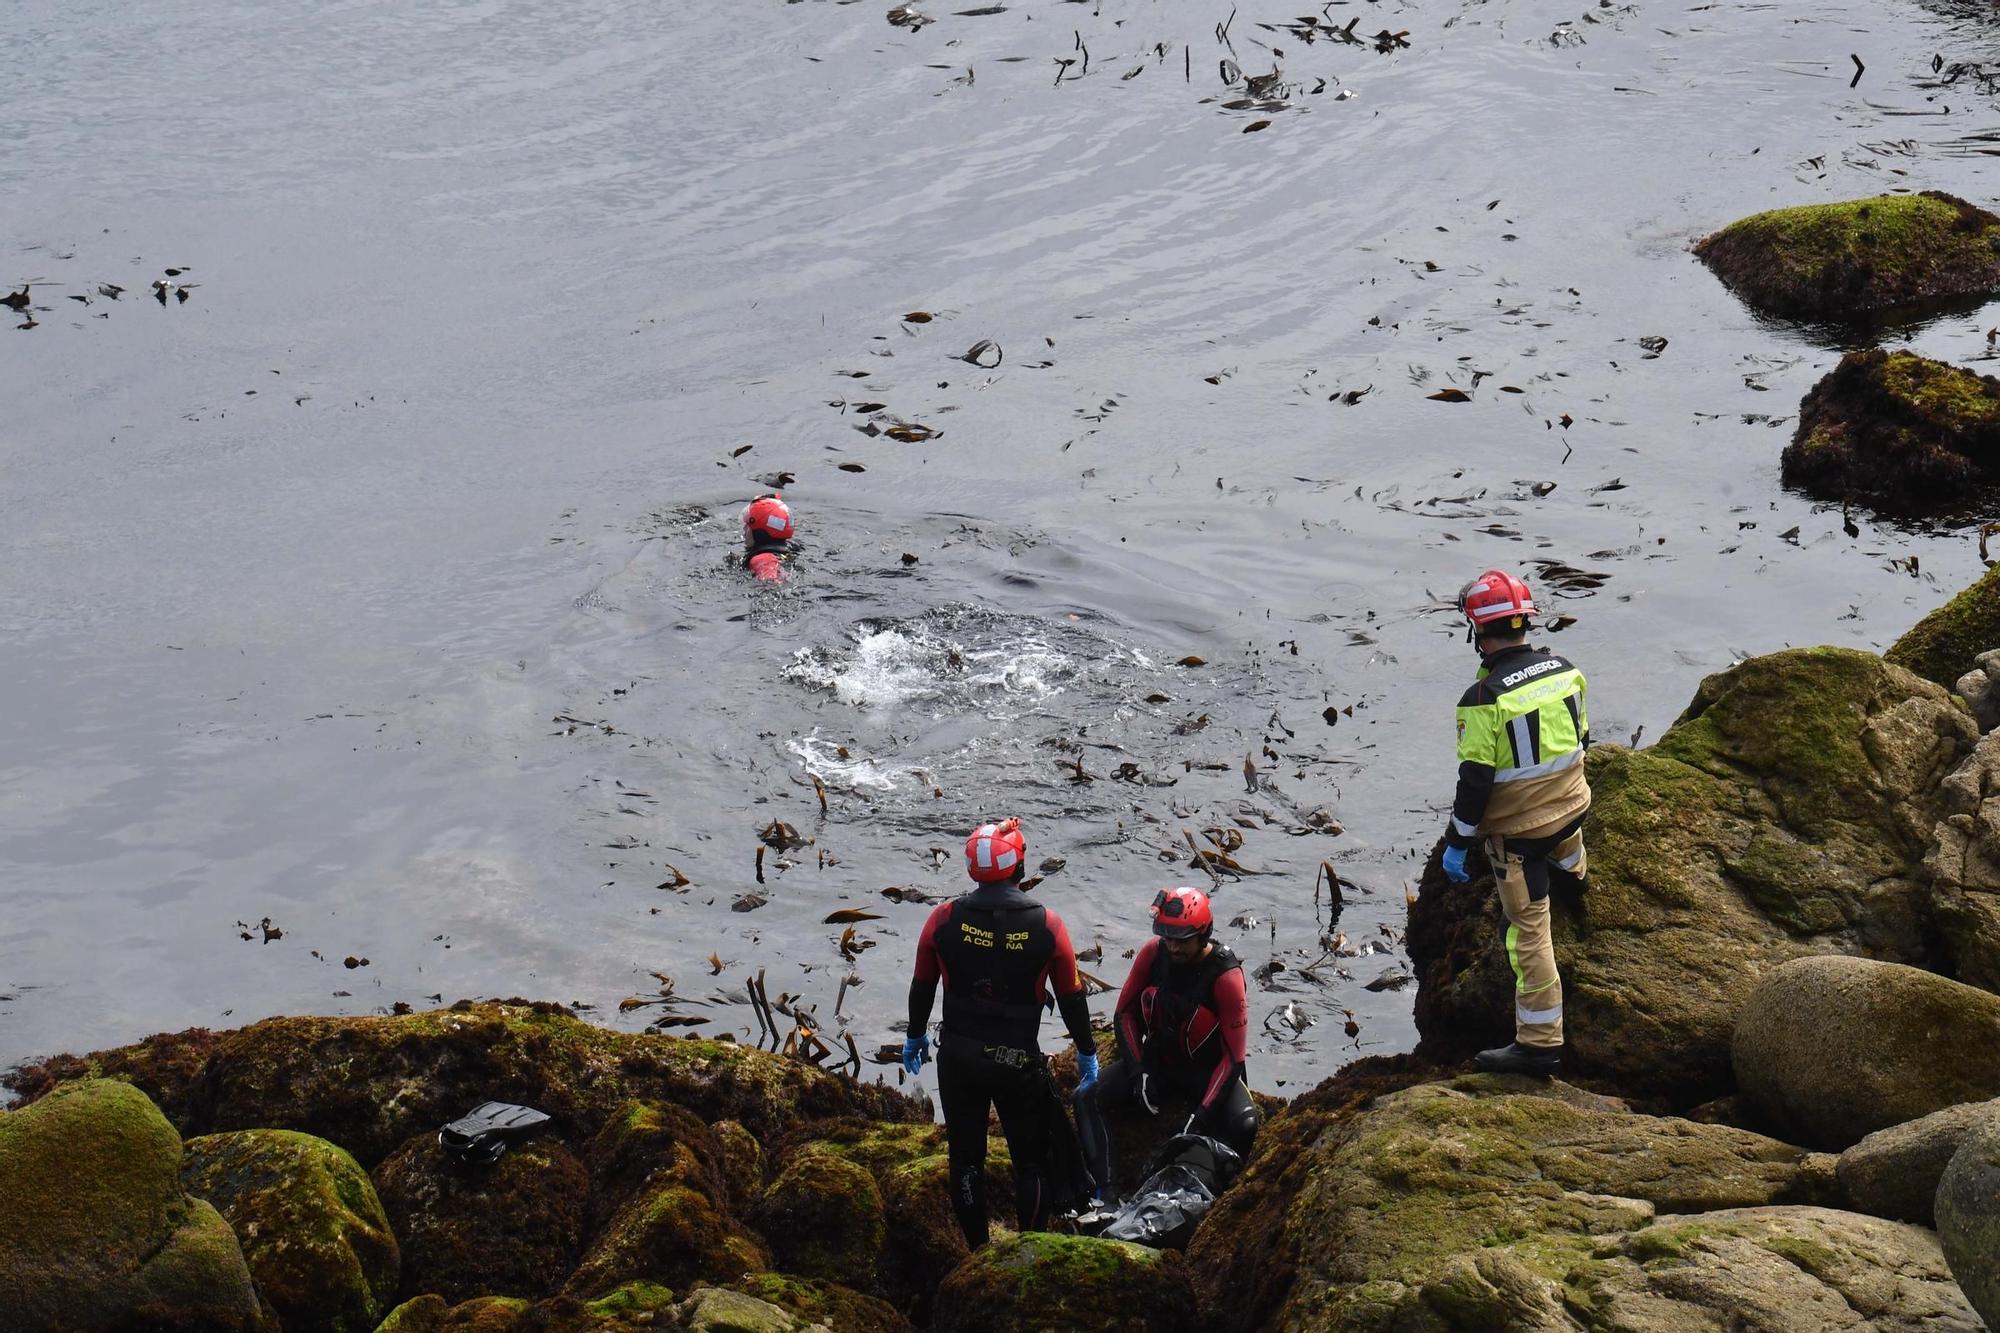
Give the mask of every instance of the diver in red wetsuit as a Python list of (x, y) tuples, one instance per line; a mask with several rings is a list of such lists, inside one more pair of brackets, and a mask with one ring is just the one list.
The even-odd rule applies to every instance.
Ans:
[(938, 1089), (946, 1124), (951, 1207), (970, 1247), (977, 1249), (988, 1240), (985, 1182), (989, 1108), (997, 1110), (1012, 1160), (1019, 1230), (1044, 1230), (1051, 1207), (1049, 1175), (1054, 1148), (1044, 1065), (1037, 1038), (1045, 997), (1050, 992), (1078, 1053), (1079, 1068), (1087, 1084), (1098, 1072), (1086, 998), (1067, 928), (1059, 915), (1031, 898), (1022, 886), (1027, 849), (1016, 818), (977, 827), (966, 843), (966, 867), (975, 889), (933, 909), (920, 938), (910, 992), (903, 1067), (914, 1078), (930, 1054), (927, 1024), (941, 982), (945, 997), (937, 1064)]
[(1168, 1090), (1199, 1100), (1187, 1129), (1223, 1141), (1246, 1158), (1263, 1119), (1247, 1089), (1247, 998), (1241, 962), (1227, 946), (1212, 941), (1212, 916), (1208, 896), (1195, 888), (1177, 887), (1157, 893), (1152, 908), (1154, 938), (1139, 950), (1121, 990), (1114, 1021), (1119, 1055), (1091, 1089), (1079, 1089), (1077, 1122), (1091, 1175), (1108, 1185), (1112, 1178), (1111, 1145), (1099, 1111), (1134, 1100), (1156, 1115)]
[(781, 495), (775, 492), (755, 498), (742, 513), (745, 548), (744, 567), (761, 582), (784, 582), (786, 577), (786, 567), (795, 557), (792, 540), (796, 534), (793, 518)]

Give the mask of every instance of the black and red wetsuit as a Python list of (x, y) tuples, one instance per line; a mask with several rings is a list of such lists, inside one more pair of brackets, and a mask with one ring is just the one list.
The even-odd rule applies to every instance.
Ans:
[(1262, 1119), (1247, 1089), (1247, 998), (1240, 959), (1224, 945), (1212, 943), (1198, 960), (1186, 965), (1174, 964), (1159, 938), (1152, 938), (1138, 951), (1121, 991), (1114, 1019), (1120, 1058), (1105, 1070), (1078, 1119), (1086, 1156), (1098, 1181), (1111, 1180), (1110, 1143), (1095, 1112), (1139, 1097), (1142, 1074), (1147, 1080), (1147, 1098), (1157, 1109), (1168, 1092), (1197, 1100), (1193, 1129), (1229, 1144), (1246, 1157)]
[(944, 1013), (937, 1060), (939, 1094), (946, 1122), (953, 1210), (970, 1245), (977, 1249), (989, 1234), (984, 1185), (989, 1105), (997, 1109), (1013, 1162), (1018, 1223), (1022, 1230), (1042, 1229), (1047, 1217), (1046, 1173), (1051, 1149), (1037, 1031), (1050, 991), (1079, 1050), (1093, 1050), (1087, 1003), (1068, 932), (1061, 918), (1012, 883), (987, 884), (932, 911), (920, 938), (909, 1000), (909, 1034), (924, 1034), (939, 983), (944, 988)]
[(786, 569), (795, 558), (796, 552), (791, 543), (786, 541), (771, 541), (760, 535), (753, 537), (754, 546), (745, 554), (744, 566), (757, 580), (767, 582), (782, 582), (786, 580)]

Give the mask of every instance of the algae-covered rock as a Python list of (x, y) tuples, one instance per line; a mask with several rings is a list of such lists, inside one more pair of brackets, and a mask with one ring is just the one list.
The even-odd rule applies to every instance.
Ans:
[(876, 1260), (885, 1236), (884, 1204), (874, 1177), (867, 1169), (825, 1148), (811, 1147), (794, 1154), (767, 1188), (750, 1220), (769, 1241), (781, 1268), (805, 1277), (871, 1286)]
[(1864, 503), (1891, 514), (1912, 515), (1959, 509), (1980, 486), (2000, 480), (2000, 381), (1904, 351), (1876, 349), (1848, 353), (1802, 400), (1795, 434), (1780, 458), (1783, 481), (1823, 500)]
[[(877, 1273), (883, 1294), (920, 1324), (928, 1320), (939, 1282), (971, 1253), (951, 1208), (948, 1154), (941, 1150), (931, 1155), (886, 1168), (879, 1178), (885, 1218), (885, 1242)], [(1013, 1226), (1015, 1219), (1010, 1156), (1003, 1140), (990, 1138), (985, 1180), (989, 1224)]]
[(1732, 1047), (1738, 1084), (1772, 1125), (1799, 1142), (1838, 1151), (1874, 1132), (1962, 1103), (2000, 1097), (2000, 997), (1915, 968), (1852, 957), (1818, 957), (1792, 961), (1770, 972), (1754, 990), (1739, 1016)]
[(1990, 991), (2000, 992), (2000, 729), (1984, 735), (1975, 749), (1944, 781), (1940, 790), (1942, 818), (1934, 829), (1934, 842), (1924, 864), (1930, 875), (1931, 923), (1942, 945), (1940, 966), (1958, 979)]
[(593, 1134), (628, 1100), (674, 1103), (708, 1121), (732, 1117), (760, 1137), (773, 1138), (805, 1120), (855, 1115), (886, 1121), (929, 1120), (929, 1105), (884, 1086), (849, 1080), (795, 1059), (717, 1041), (615, 1031), (583, 1022), (560, 1005), (512, 1001), (475, 1003), (399, 1016), (276, 1018), (206, 1038), (206, 1059), (144, 1062), (141, 1046), (49, 1061), (23, 1074), (31, 1095), (92, 1069), (142, 1063), (151, 1076), (168, 1082), (198, 1069), (192, 1085), (174, 1083), (164, 1099), (183, 1134), (257, 1128), (296, 1129), (337, 1143), (370, 1169), (411, 1135), (451, 1122), (480, 1100), (517, 1101), (550, 1113), (581, 1139)]
[(834, 1333), (914, 1333), (915, 1326), (887, 1302), (836, 1283), (809, 1280), (778, 1273), (753, 1274), (732, 1284), (732, 1288), (778, 1307), (802, 1319), (828, 1327)]
[(2000, 1125), (1990, 1120), (1970, 1132), (1954, 1154), (1940, 1180), (1935, 1200), (1936, 1230), (1947, 1262), (1971, 1303), (1991, 1327), (2000, 1327)]
[(1869, 1330), (1879, 1333), (1978, 1333), (1982, 1326), (1947, 1268), (1934, 1236), (1922, 1228), (1820, 1207), (1774, 1207), (1718, 1211), (1694, 1217), (1663, 1217), (1657, 1224), (1611, 1240), (1569, 1271), (1561, 1288), (1567, 1311), (1585, 1330), (1729, 1328), (1747, 1330)]
[(1745, 218), (1698, 242), (1695, 252), (1740, 298), (1759, 309), (1788, 316), (1834, 318), (1943, 298), (1975, 296), (2000, 291), (2000, 217), (1940, 191), (1771, 210)]
[(743, 1205), (759, 1196), (766, 1181), (767, 1155), (761, 1143), (745, 1126), (733, 1120), (723, 1120), (713, 1126), (722, 1157), (721, 1165), (732, 1205)]
[(322, 1139), (287, 1131), (241, 1131), (192, 1139), (185, 1143), (180, 1175), (187, 1192), (214, 1205), (234, 1230), (261, 1295), (291, 1333), (372, 1333), (396, 1297), (400, 1264), (397, 1242), (369, 1177), (347, 1153)]
[[(1520, 1327), (1605, 1239), (1650, 1225), (1662, 1213), (1825, 1201), (1836, 1194), (1831, 1159), (1742, 1130), (1605, 1109), (1605, 1102), (1553, 1084), (1537, 1095), (1503, 1090), (1522, 1081), (1469, 1077), (1395, 1092), (1326, 1126), (1298, 1156), (1292, 1193), (1262, 1203), (1282, 1218), (1281, 1234), (1233, 1236), (1226, 1195), (1188, 1250), (1208, 1310), (1225, 1328), (1350, 1329)], [(1235, 1244), (1293, 1269), (1289, 1283), (1252, 1287), (1240, 1282)], [(1439, 1307), (1462, 1308), (1471, 1322), (1437, 1322)], [(1259, 1144), (1253, 1173), (1270, 1151)], [(1512, 1312), (1498, 1322), (1481, 1322), (1497, 1311)]]
[(1870, 1133), (1840, 1155), (1836, 1173), (1847, 1199), (1857, 1211), (1927, 1226), (1933, 1225), (1936, 1190), (1942, 1174), (1964, 1139), (1976, 1128), (1989, 1121), (2000, 1122), (2000, 1100), (1956, 1105), (1905, 1123)]
[(996, 1239), (966, 1260), (940, 1285), (932, 1327), (938, 1333), (1044, 1333), (1049, 1329), (1078, 1333), (1180, 1333), (1197, 1327), (1196, 1309), (1184, 1266), (1158, 1250), (1099, 1238), (1036, 1232)]
[(1948, 688), (1955, 688), (1957, 681), (1974, 667), (1979, 654), (2000, 646), (2000, 566), (1996, 566), (1901, 636), (1885, 653), (1885, 659)]
[(426, 1294), (403, 1302), (392, 1309), (377, 1328), (376, 1333), (436, 1333), (451, 1306), (443, 1298), (434, 1294)]
[[(668, 1103), (632, 1101), (617, 1108), (582, 1153), (592, 1181), (591, 1231), (598, 1231), (621, 1207), (659, 1181), (672, 1180), (697, 1190), (719, 1208), (726, 1209), (732, 1201), (724, 1150), (715, 1130), (688, 1111)], [(733, 1202), (750, 1203), (755, 1194)]]
[(439, 1147), (435, 1134), (419, 1134), (375, 1171), (376, 1187), (402, 1249), (402, 1294), (436, 1293), (455, 1303), (486, 1295), (534, 1299), (556, 1292), (571, 1270), (583, 1240), (590, 1178), (579, 1160), (559, 1143), (541, 1138), (516, 1147), (491, 1165), (471, 1163)]
[[(1570, 1066), (1598, 1074), (1622, 1091), (1688, 1106), (1728, 1092), (1731, 1084), (1729, 1041), (1737, 1010), (1763, 973), (1793, 956), (1858, 950), (1909, 962), (1932, 962), (1923, 858), (1936, 824), (1939, 784), (1975, 741), (1971, 721), (1943, 690), (1865, 652), (1814, 647), (1754, 658), (1704, 681), (1689, 707), (1653, 748), (1641, 751), (1597, 745), (1587, 760), (1595, 804), (1587, 824), (1591, 883), (1581, 895), (1556, 894), (1553, 916)], [(1432, 858), (1411, 914), (1408, 944), (1421, 981), (1415, 1010), (1423, 1054), (1442, 1063), (1512, 1038), (1512, 979), (1490, 877), (1451, 886)]]
[(812, 1323), (780, 1307), (734, 1290), (719, 1288), (704, 1288), (691, 1295), (677, 1310), (682, 1329), (690, 1333), (832, 1333), (824, 1325)]
[(425, 1295), (397, 1307), (375, 1333), (648, 1333), (652, 1330), (676, 1328), (674, 1292), (655, 1283), (633, 1282), (589, 1303), (562, 1296), (531, 1304), (519, 1298), (481, 1297), (452, 1306), (436, 1295)]
[(619, 1210), (593, 1243), (566, 1283), (566, 1292), (576, 1297), (592, 1297), (635, 1279), (647, 1279), (684, 1289), (699, 1280), (722, 1284), (771, 1266), (770, 1256), (762, 1243), (698, 1187), (672, 1179), (658, 1181)]
[(264, 1329), (269, 1325), (234, 1233), (213, 1207), (184, 1193), (180, 1178), (181, 1142), (178, 1133), (144, 1094), (126, 1083), (92, 1079), (63, 1086), (29, 1107), (0, 1114), (0, 1329), (58, 1329), (74, 1333), (135, 1329), (201, 1333)]

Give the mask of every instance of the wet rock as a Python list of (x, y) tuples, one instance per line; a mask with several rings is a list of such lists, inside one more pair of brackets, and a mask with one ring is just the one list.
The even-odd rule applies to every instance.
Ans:
[[(2000, 566), (1990, 570), (1946, 604), (1927, 615), (1886, 650), (1885, 659), (1954, 690), (1966, 674), (1977, 669), (1981, 656), (2000, 644)], [(1993, 729), (1981, 718), (1981, 731)]]
[[(1554, 907), (1556, 950), (1564, 981), (1569, 1068), (1587, 1071), (1622, 1093), (1686, 1107), (1731, 1091), (1730, 1036), (1738, 1011), (1761, 975), (1786, 960), (1807, 954), (1866, 950), (1897, 961), (1933, 963), (1924, 866), (1940, 807), (1939, 784), (1975, 742), (1973, 723), (1943, 689), (1867, 653), (1816, 647), (1758, 657), (1705, 680), (1688, 708), (1655, 746), (1643, 751), (1596, 745), (1587, 760), (1595, 800), (1589, 824), (1590, 885), (1580, 896), (1558, 892)], [(1421, 983), (1415, 1011), (1423, 1056), (1444, 1064), (1512, 1038), (1512, 979), (1490, 877), (1459, 887), (1446, 881), (1433, 854), (1411, 913), (1407, 944)]]
[(2000, 1101), (1964, 1103), (1868, 1135), (1840, 1155), (1836, 1175), (1853, 1208), (1877, 1216), (1929, 1226), (1934, 1223), (1934, 1205), (1939, 1179), (1961, 1143), (1975, 1128), (1990, 1121), (2000, 1122)]
[[(1206, 1314), (1222, 1329), (1561, 1328), (1562, 1288), (1606, 1246), (1666, 1215), (1825, 1202), (1835, 1195), (1831, 1158), (1741, 1130), (1603, 1108), (1602, 1102), (1556, 1084), (1539, 1094), (1504, 1090), (1526, 1081), (1469, 1077), (1399, 1091), (1335, 1116), (1304, 1149), (1261, 1141), (1247, 1181), (1272, 1168), (1274, 1153), (1297, 1157), (1292, 1191), (1267, 1193), (1258, 1211), (1279, 1217), (1278, 1232), (1238, 1232), (1225, 1194), (1188, 1251)], [(1285, 1281), (1254, 1287), (1240, 1283), (1246, 1255), (1289, 1267)], [(1693, 1302), (1631, 1327), (1707, 1327)]]
[(1123, 1242), (1041, 1232), (998, 1238), (960, 1265), (939, 1288), (933, 1329), (941, 1333), (1037, 1333), (1053, 1328), (1085, 1333), (1177, 1333), (1197, 1327), (1195, 1304), (1184, 1266), (1166, 1253)]
[(689, 1333), (832, 1333), (825, 1325), (810, 1322), (777, 1306), (733, 1290), (718, 1288), (705, 1288), (691, 1295), (677, 1310), (680, 1326)]
[(438, 1296), (425, 1295), (396, 1308), (376, 1333), (642, 1333), (678, 1327), (674, 1317), (675, 1299), (671, 1290), (658, 1284), (641, 1282), (624, 1285), (599, 1300), (585, 1302), (561, 1296), (533, 1304), (517, 1298), (482, 1297), (451, 1306)]
[(2000, 648), (1980, 652), (1974, 659), (1972, 669), (1959, 677), (1952, 685), (1953, 692), (1966, 702), (1983, 734), (2000, 726)]
[(732, 1288), (786, 1310), (798, 1318), (827, 1326), (834, 1333), (915, 1333), (915, 1326), (888, 1303), (836, 1283), (807, 1280), (775, 1272), (752, 1275), (732, 1284)]
[[(633, 1101), (618, 1107), (582, 1152), (591, 1180), (590, 1232), (597, 1233), (631, 1200), (659, 1184), (678, 1183), (698, 1191), (716, 1208), (726, 1212), (732, 1201), (721, 1138), (709, 1125), (682, 1108), (665, 1103)], [(746, 1204), (758, 1197), (753, 1193), (742, 1200)]]
[(213, 1206), (185, 1194), (180, 1180), (181, 1139), (145, 1094), (122, 1082), (91, 1079), (65, 1086), (29, 1107), (0, 1114), (0, 1328), (111, 1332), (144, 1327), (164, 1333), (271, 1329), (234, 1233)]
[(1871, 1132), (1904, 1123), (1956, 1104), (2000, 1097), (2000, 997), (1914, 968), (1860, 958), (1820, 957), (1792, 961), (1772, 971), (1753, 991), (1739, 1018), (1732, 1047), (1738, 1084), (1769, 1122), (1798, 1142), (1834, 1150), (1846, 1149)]
[(1664, 1218), (1657, 1224), (1614, 1240), (1568, 1274), (1562, 1291), (1568, 1311), (1586, 1330), (1725, 1327), (1768, 1330), (1897, 1330), (1906, 1333), (1976, 1333), (1983, 1327), (1953, 1278), (1931, 1233), (1918, 1227), (1815, 1206), (1725, 1210), (1694, 1217)]
[(1745, 218), (1699, 241), (1694, 251), (1744, 302), (1768, 312), (1797, 317), (1844, 318), (1860, 313), (1935, 299), (1986, 295), (2000, 290), (2000, 218), (1941, 191), (1774, 210)]
[(1975, 488), (2000, 480), (2000, 381), (1907, 352), (1876, 349), (1848, 353), (1801, 401), (1798, 425), (1780, 460), (1782, 481), (1822, 500), (1862, 502), (1892, 514), (1915, 515), (1961, 507)]
[(744, 1126), (732, 1119), (716, 1123), (714, 1129), (722, 1155), (722, 1167), (732, 1205), (744, 1205), (760, 1195), (766, 1179), (767, 1157), (762, 1145)]
[(176, 1033), (155, 1035), (131, 1046), (97, 1052), (87, 1056), (59, 1055), (44, 1061), (25, 1064), (0, 1076), (0, 1086), (18, 1093), (24, 1102), (34, 1101), (62, 1083), (88, 1078), (109, 1078), (129, 1082), (147, 1095), (182, 1133), (191, 1133), (190, 1092), (199, 1080), (212, 1051), (223, 1035), (200, 1027)]
[(392, 1311), (375, 1333), (515, 1333), (530, 1307), (525, 1299), (504, 1297), (477, 1297), (452, 1306), (436, 1295), (426, 1295), (404, 1303)]
[(482, 1098), (518, 1102), (549, 1112), (581, 1138), (595, 1133), (621, 1104), (634, 1099), (676, 1103), (706, 1120), (735, 1119), (760, 1137), (772, 1138), (809, 1119), (857, 1115), (887, 1121), (929, 1119), (925, 1103), (880, 1085), (853, 1082), (801, 1062), (716, 1041), (613, 1031), (581, 1021), (559, 1005), (513, 1001), (472, 1004), (400, 1016), (275, 1018), (227, 1033), (157, 1039), (137, 1047), (49, 1061), (24, 1074), (32, 1095), (88, 1071), (137, 1064), (163, 1087), (163, 1104), (184, 1134), (256, 1128), (296, 1129), (337, 1143), (370, 1168), (411, 1136), (449, 1122)]
[(884, 1204), (875, 1180), (869, 1170), (825, 1148), (810, 1147), (793, 1155), (766, 1190), (750, 1220), (769, 1239), (780, 1268), (806, 1277), (871, 1286), (877, 1258), (885, 1237)]
[(515, 1147), (492, 1165), (471, 1164), (440, 1147), (433, 1132), (416, 1135), (374, 1172), (376, 1187), (401, 1246), (403, 1295), (435, 1293), (454, 1303), (488, 1295), (535, 1299), (555, 1292), (570, 1272), (582, 1244), (589, 1193), (589, 1174), (570, 1150), (547, 1138)]
[(631, 1281), (645, 1279), (684, 1289), (700, 1279), (723, 1284), (772, 1265), (765, 1246), (718, 1202), (708, 1172), (656, 1171), (647, 1187), (617, 1211), (567, 1281), (566, 1293), (579, 1298), (593, 1298)]
[(260, 1294), (290, 1333), (372, 1333), (395, 1299), (400, 1269), (398, 1244), (370, 1179), (349, 1154), (326, 1141), (288, 1131), (240, 1131), (191, 1139), (185, 1145), (180, 1177), (188, 1193), (213, 1205), (234, 1230)]
[(1989, 1120), (1967, 1136), (1951, 1159), (1939, 1183), (1935, 1204), (1937, 1231), (1945, 1257), (1970, 1302), (1991, 1327), (2000, 1327), (2000, 1125)]

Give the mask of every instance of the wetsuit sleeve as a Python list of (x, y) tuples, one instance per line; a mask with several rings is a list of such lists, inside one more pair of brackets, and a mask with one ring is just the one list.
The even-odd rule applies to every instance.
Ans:
[(1144, 1027), (1141, 1000), (1146, 984), (1154, 969), (1160, 941), (1155, 937), (1147, 941), (1138, 951), (1121, 990), (1114, 1017), (1114, 1024), (1122, 1057), (1136, 1067), (1142, 1058)]
[(1224, 1054), (1211, 1075), (1202, 1100), (1203, 1109), (1212, 1109), (1225, 1093), (1231, 1080), (1243, 1075), (1247, 1065), (1247, 1039), (1248, 1023), (1247, 1000), (1243, 969), (1234, 966), (1216, 979), (1212, 993), (1220, 1025)]
[(928, 919), (920, 936), (908, 1000), (908, 1036), (921, 1036), (927, 1028), (938, 984), (943, 975), (942, 961), (936, 945), (936, 936), (944, 921), (950, 916), (951, 903), (938, 905)]
[(1048, 912), (1047, 921), (1054, 943), (1049, 968), (1049, 980), (1057, 998), (1058, 1008), (1072, 1040), (1080, 1051), (1091, 1053), (1095, 1050), (1086, 995), (1066, 925), (1056, 913)]
[(1493, 761), (1500, 738), (1500, 715), (1498, 707), (1488, 701), (1484, 690), (1477, 684), (1460, 701), (1457, 711), (1459, 774), (1451, 818), (1446, 834), (1447, 845), (1466, 848), (1475, 842), (1491, 796), (1496, 770)]

